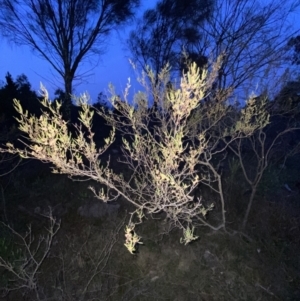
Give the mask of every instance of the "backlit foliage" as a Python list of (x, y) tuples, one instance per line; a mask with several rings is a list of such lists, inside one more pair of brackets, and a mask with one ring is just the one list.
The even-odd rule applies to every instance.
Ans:
[[(197, 225), (205, 225), (215, 230), (225, 229), (226, 220), (225, 199), (223, 191), (221, 175), (218, 170), (222, 158), (215, 162), (215, 156), (223, 153), (232, 141), (251, 135), (258, 129), (265, 126), (269, 121), (264, 108), (255, 98), (251, 98), (240, 113), (224, 102), (230, 94), (230, 90), (218, 91), (213, 89), (213, 84), (218, 73), (219, 60), (210, 71), (198, 68), (196, 64), (191, 64), (187, 73), (183, 74), (179, 82), (170, 82), (169, 69), (167, 65), (158, 76), (160, 84), (156, 84), (156, 77), (150, 69), (139, 79), (146, 92), (138, 92), (131, 101), (129, 97), (130, 81), (121, 100), (111, 87), (111, 102), (113, 109), (108, 113), (104, 110), (97, 111), (111, 127), (111, 134), (105, 140), (105, 144), (101, 149), (96, 146), (92, 129), (93, 111), (89, 103), (86, 93), (79, 98), (80, 112), (79, 124), (74, 125), (77, 134), (69, 132), (67, 122), (63, 120), (60, 111), (60, 102), (50, 102), (46, 89), (42, 87), (44, 113), (38, 118), (23, 111), (20, 101), (14, 100), (15, 107), (20, 116), (18, 120), (20, 130), (26, 134), (27, 139), (23, 141), (25, 148), (21, 149), (7, 143), (8, 152), (20, 154), (23, 158), (35, 158), (45, 162), (51, 162), (55, 167), (53, 172), (67, 174), (71, 177), (85, 177), (96, 181), (105, 186), (99, 193), (95, 187), (91, 188), (97, 197), (106, 202), (117, 199), (120, 195), (136, 207), (135, 215), (141, 220), (146, 216), (163, 213), (170, 225), (182, 229), (184, 236), (181, 242), (187, 244), (197, 238), (194, 234)], [(111, 169), (109, 162), (101, 162), (101, 156), (113, 143), (116, 131), (122, 135), (122, 149), (123, 155), (118, 159), (127, 166), (130, 173), (125, 175)], [(214, 208), (214, 204), (200, 196), (195, 197), (195, 192), (200, 185), (208, 186), (214, 194), (220, 213), (219, 223), (211, 224), (206, 218), (207, 213)], [(125, 245), (130, 252), (134, 253), (136, 244), (140, 244), (140, 237), (134, 232), (135, 224), (131, 221), (125, 230), (126, 240)], [(154, 100), (156, 105), (151, 107)]]

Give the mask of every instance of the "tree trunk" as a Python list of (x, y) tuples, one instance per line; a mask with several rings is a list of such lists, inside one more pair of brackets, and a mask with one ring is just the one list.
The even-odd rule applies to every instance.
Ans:
[(251, 187), (251, 193), (249, 201), (245, 215), (243, 220), (242, 227), (242, 231), (244, 231), (246, 227), (248, 221), (249, 215), (253, 202), (257, 189), (257, 184), (255, 184), (255, 185)]
[(62, 112), (65, 119), (70, 120), (71, 116), (72, 102), (72, 96), (71, 98), (72, 92), (72, 82), (74, 77), (68, 72), (67, 71), (64, 77), (65, 87), (65, 96), (63, 100), (62, 108)]

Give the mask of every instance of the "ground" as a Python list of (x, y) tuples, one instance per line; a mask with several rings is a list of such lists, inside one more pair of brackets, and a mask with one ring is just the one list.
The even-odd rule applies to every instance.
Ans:
[[(89, 182), (73, 182), (64, 175), (52, 174), (48, 165), (32, 160), (25, 161), (8, 177), (2, 178), (2, 218), (4, 214), (4, 200), (7, 221), (20, 233), (24, 233), (27, 224), (31, 223), (36, 237), (45, 233), (48, 220), (41, 215), (49, 206), (60, 209), (56, 212), (61, 221), (61, 228), (55, 238), (49, 255), (45, 260), (38, 275), (38, 284), (41, 294), (49, 298), (44, 300), (196, 300), (202, 301), (241, 300), (300, 300), (300, 259), (299, 255), (300, 239), (300, 197), (296, 182), (300, 179), (298, 166), (290, 162), (283, 171), (273, 167), (269, 169), (260, 186), (245, 234), (235, 232), (246, 201), (245, 190), (238, 180), (240, 175), (224, 174), (224, 181), (227, 185), (226, 192), (232, 196), (227, 209), (228, 233), (221, 231), (214, 231), (202, 226), (195, 231), (200, 238), (187, 246), (180, 244), (181, 231), (173, 230), (167, 234), (168, 226), (161, 216), (157, 216), (155, 220), (150, 217), (136, 229), (142, 238), (142, 244), (135, 255), (131, 255), (124, 246), (124, 228), (132, 208), (120, 199), (121, 206), (115, 217), (91, 218), (83, 218), (77, 214), (78, 208), (93, 198), (92, 192), (87, 189)], [(16, 250), (16, 241), (6, 229), (0, 245), (0, 255), (6, 256)], [(0, 300), (35, 300), (31, 292), (15, 291), (5, 296)], [(10, 285), (10, 274), (1, 270), (0, 286)], [(15, 252), (11, 260), (18, 260), (19, 253)], [(287, 183), (292, 190), (290, 193), (283, 185)]]

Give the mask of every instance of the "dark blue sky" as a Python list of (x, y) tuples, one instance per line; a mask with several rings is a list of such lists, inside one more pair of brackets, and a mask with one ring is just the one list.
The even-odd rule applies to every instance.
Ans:
[[(79, 82), (75, 83), (75, 94), (81, 93), (87, 90), (94, 100), (97, 98), (97, 94), (108, 87), (109, 82), (111, 82), (117, 87), (125, 87), (128, 77), (134, 77), (125, 52), (125, 51), (120, 48), (124, 47), (115, 34), (114, 33), (107, 47), (107, 52), (99, 58), (97, 65), (91, 70), (92, 66), (87, 63), (81, 69), (82, 71), (89, 70), (91, 75), (84, 79), (82, 83)], [(59, 76), (51, 68), (49, 63), (38, 56), (37, 53), (32, 52), (29, 48), (24, 46), (8, 45), (6, 41), (1, 41), (2, 55), (2, 59), (0, 63), (0, 79), (4, 80), (7, 72), (10, 72), (14, 78), (23, 73), (27, 76), (35, 91), (39, 89), (39, 83), (42, 82), (50, 92), (51, 96), (57, 87), (63, 88), (64, 86), (62, 81)]]
[[(74, 94), (78, 95), (87, 91), (90, 95), (93, 101), (95, 101), (99, 92), (107, 92), (109, 83), (113, 84), (120, 94), (126, 86), (129, 76), (133, 85), (132, 92), (140, 87), (135, 80), (136, 76), (129, 63), (130, 53), (125, 48), (125, 43), (130, 29), (135, 28), (126, 26), (125, 28), (119, 30), (119, 32), (115, 32), (110, 36), (106, 46), (106, 54), (95, 58), (92, 63), (85, 61), (85, 64), (78, 70), (82, 73), (87, 72), (91, 75), (85, 78), (81, 82), (74, 82)], [(2, 37), (0, 41), (1, 49), (0, 72), (0, 81), (4, 81), (7, 72), (11, 73), (14, 79), (19, 75), (23, 73), (27, 76), (34, 90), (39, 90), (40, 82), (47, 88), (52, 98), (56, 89), (64, 87), (63, 82), (58, 74), (53, 71), (49, 63), (38, 55), (37, 52), (32, 52), (28, 46), (17, 46), (14, 44), (10, 44), (5, 40)], [(141, 0), (141, 6), (139, 16), (141, 16), (144, 10), (155, 6), (156, 0)]]
[[(122, 92), (126, 86), (129, 76), (133, 87), (131, 93), (141, 88), (135, 81), (136, 75), (132, 69), (128, 60), (131, 54), (125, 48), (125, 44), (129, 31), (134, 27), (127, 27), (111, 35), (107, 43), (107, 50), (105, 54), (94, 60), (92, 65), (87, 61), (79, 71), (85, 72), (89, 71), (90, 76), (86, 77), (81, 83), (74, 82), (74, 94), (78, 95), (86, 91), (90, 94), (93, 101), (95, 101), (99, 92), (108, 92), (108, 83), (112, 83), (116, 88), (118, 93)], [(41, 58), (37, 53), (31, 51), (29, 47), (25, 46), (17, 46), (13, 44), (9, 44), (5, 39), (0, 40), (1, 49), (0, 72), (0, 80), (4, 81), (6, 72), (10, 72), (14, 78), (23, 73), (27, 76), (34, 90), (38, 90), (41, 81), (49, 91), (53, 98), (54, 91), (58, 88), (63, 88), (63, 83), (59, 75), (54, 72), (49, 63)], [(146, 8), (154, 7), (156, 0), (141, 0), (142, 4), (138, 14), (140, 17)], [(298, 25), (299, 14), (297, 13), (290, 16), (295, 20), (291, 21)]]

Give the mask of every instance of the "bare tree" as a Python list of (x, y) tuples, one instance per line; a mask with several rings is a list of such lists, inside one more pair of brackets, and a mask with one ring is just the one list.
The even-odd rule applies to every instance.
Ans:
[[(218, 57), (223, 56), (222, 65), (219, 71), (218, 79), (215, 85), (217, 89), (246, 90), (249, 95), (248, 86), (252, 89), (258, 84), (262, 91), (268, 83), (268, 80), (274, 81), (273, 69), (278, 76), (279, 69), (291, 60), (287, 42), (297, 31), (293, 29), (290, 17), (293, 11), (299, 8), (300, 1), (285, 1), (284, 4), (279, 0), (263, 2), (256, 0), (216, 0), (212, 2), (193, 1), (193, 6), (177, 15), (170, 10), (163, 10), (168, 1), (159, 2), (155, 10), (146, 11), (142, 20), (137, 30), (132, 32), (129, 41), (129, 48), (135, 61), (141, 66), (150, 65), (155, 72), (161, 69), (168, 61), (174, 69), (180, 67), (180, 55), (183, 47), (192, 60), (200, 66), (208, 62), (215, 62)], [(196, 5), (206, 8), (201, 15), (197, 14)], [(177, 6), (174, 4), (175, 13)], [(196, 22), (194, 18), (199, 18)]]
[(261, 89), (265, 88), (261, 85), (272, 68), (278, 69), (288, 62), (288, 53), (287, 42), (294, 33), (290, 19), (291, 14), (295, 9), (299, 7), (299, 1), (286, 1), (284, 4), (279, 0), (263, 2), (255, 0), (246, 1), (241, 0), (216, 0), (212, 16), (199, 26), (202, 33), (202, 39), (198, 41), (198, 45), (192, 50), (209, 57), (213, 60), (223, 54), (223, 62), (219, 72), (218, 83), (218, 88), (222, 89), (230, 87), (236, 89), (241, 87), (246, 88), (245, 84), (248, 83), (253, 89), (253, 85), (250, 80), (255, 79), (254, 85), (259, 83), (257, 81), (259, 77)]
[(120, 25), (133, 16), (134, 9), (139, 5), (139, 0), (102, 0), (98, 1), (92, 0), (0, 0), (0, 27), (4, 36), (10, 40), (20, 45), (28, 45), (50, 64), (55, 71), (63, 78), (66, 98), (70, 104), (73, 80), (77, 77), (76, 73), (80, 64), (90, 55), (99, 54), (103, 52), (103, 46), (108, 35), (116, 26)]
[(18, 253), (13, 253), (11, 257), (19, 257), (12, 261), (0, 256), (0, 267), (7, 271), (9, 274), (11, 286), (6, 287), (3, 291), (4, 295), (8, 294), (9, 292), (17, 290), (26, 291), (34, 293), (36, 300), (42, 300), (41, 292), (39, 291), (38, 280), (41, 268), (44, 264), (50, 252), (53, 240), (60, 228), (60, 221), (56, 221), (55, 217), (53, 217), (51, 208), (49, 208), (49, 213), (45, 216), (49, 221), (49, 225), (47, 228), (47, 236), (40, 236), (38, 240), (36, 241), (32, 232), (30, 224), (28, 227), (28, 231), (23, 235), (19, 233), (9, 226), (4, 224), (16, 237), (20, 241)]

